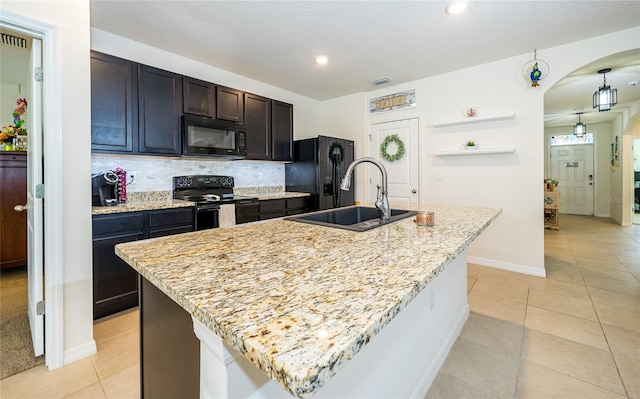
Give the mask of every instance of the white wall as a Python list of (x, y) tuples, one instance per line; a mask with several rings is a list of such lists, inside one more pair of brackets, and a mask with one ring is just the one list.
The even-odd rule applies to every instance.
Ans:
[[(610, 149), (611, 123), (587, 124), (587, 131), (594, 134), (594, 215), (600, 217), (610, 217), (611, 190), (610, 183)], [(549, 160), (548, 145), (550, 137), (559, 134), (573, 134), (573, 125), (568, 126), (550, 127), (545, 129), (544, 158), (544, 177), (555, 178), (549, 174)], [(559, 182), (561, 186), (563, 182)]]
[[(501, 207), (504, 213), (470, 246), (469, 259), (477, 263), (538, 275), (544, 275), (543, 206), (541, 199), (542, 182), (544, 177), (544, 141), (543, 110), (544, 92), (569, 73), (581, 66), (608, 55), (638, 47), (639, 27), (547, 49), (538, 49), (538, 56), (550, 64), (550, 74), (538, 88), (532, 88), (522, 76), (522, 66), (530, 60), (530, 53), (397, 86), (392, 86), (366, 93), (366, 99), (411, 88), (417, 88), (417, 107), (411, 110), (390, 112), (381, 115), (365, 116), (365, 124), (414, 116), (421, 118), (420, 135), (420, 200), (429, 202)], [(472, 125), (456, 128), (434, 128), (429, 125), (435, 122), (459, 119), (464, 108), (477, 105), (480, 116), (516, 112), (515, 120)], [(479, 142), (483, 148), (513, 146), (517, 149), (515, 153), (464, 157), (438, 157), (433, 155), (434, 150), (461, 146), (468, 138)], [(342, 99), (326, 101), (324, 118), (328, 120), (346, 114), (359, 118), (363, 108), (354, 105), (347, 109), (342, 108)], [(357, 145), (363, 147), (367, 126), (362, 129)], [(358, 187), (358, 197), (363, 198), (364, 184)], [(444, 180), (435, 180), (436, 173), (441, 173)]]
[[(64, 281), (63, 285), (64, 307), (62, 323), (64, 332), (63, 342), (65, 363), (87, 355), (95, 351), (95, 344), (93, 340), (91, 211), (90, 188), (90, 88), (89, 29), (90, 17), (89, 0), (73, 1), (28, 1), (1, 1), (0, 6), (2, 10), (55, 27), (55, 39), (48, 44), (55, 47), (53, 53), (59, 68), (55, 71), (45, 71), (45, 83), (57, 88), (55, 92), (44, 95), (56, 96), (58, 109), (56, 113), (62, 124), (52, 131), (44, 131), (45, 143), (54, 137), (62, 149), (60, 154), (52, 154), (56, 149), (45, 146), (44, 151), (45, 159), (57, 158), (60, 162), (58, 171), (45, 170), (45, 176), (55, 174), (61, 177), (62, 206), (58, 209), (46, 209), (46, 212), (56, 212), (61, 221), (62, 248), (57, 248), (62, 254), (63, 263), (54, 266), (63, 270)], [(45, 109), (45, 117), (53, 111)], [(47, 193), (58, 191), (47, 189)], [(45, 241), (51, 242), (49, 237), (45, 237)], [(45, 197), (45, 208), (48, 201)], [(46, 261), (53, 262), (54, 258)]]

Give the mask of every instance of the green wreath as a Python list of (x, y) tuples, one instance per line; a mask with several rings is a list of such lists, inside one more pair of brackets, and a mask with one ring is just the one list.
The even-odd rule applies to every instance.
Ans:
[[(393, 162), (402, 159), (405, 153), (405, 148), (404, 144), (400, 138), (396, 133), (392, 135), (386, 136), (380, 146), (380, 151), (382, 158), (388, 162)], [(395, 154), (388, 154), (387, 149), (388, 145), (392, 142), (396, 144), (397, 150)]]

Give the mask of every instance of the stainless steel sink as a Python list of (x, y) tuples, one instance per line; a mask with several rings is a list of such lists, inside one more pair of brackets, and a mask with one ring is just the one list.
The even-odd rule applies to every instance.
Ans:
[(391, 214), (388, 221), (382, 222), (378, 209), (371, 207), (354, 206), (350, 207), (340, 208), (299, 215), (285, 218), (287, 220), (355, 231), (365, 231), (415, 215), (417, 211), (412, 211), (395, 209), (391, 209)]

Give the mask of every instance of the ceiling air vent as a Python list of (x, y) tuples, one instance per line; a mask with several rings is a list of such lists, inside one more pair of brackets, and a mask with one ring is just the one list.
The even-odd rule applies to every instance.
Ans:
[(391, 82), (391, 79), (387, 77), (383, 77), (385, 78), (382, 78), (371, 81), (371, 84), (376, 86), (384, 84)]
[(27, 40), (23, 38), (7, 34), (2, 33), (1, 38), (2, 44), (21, 48), (27, 48)]

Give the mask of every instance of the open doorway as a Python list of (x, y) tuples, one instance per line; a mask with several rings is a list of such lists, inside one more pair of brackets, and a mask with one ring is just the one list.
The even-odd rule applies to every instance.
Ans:
[[(0, 282), (2, 286), (0, 302), (0, 356), (3, 360), (0, 365), (0, 378), (4, 378), (44, 363), (44, 355), (38, 347), (34, 353), (33, 335), (31, 333), (33, 318), (29, 319), (28, 302), (28, 289), (29, 285), (28, 270), (29, 258), (28, 254), (27, 233), (29, 224), (26, 209), (29, 174), (27, 136), (32, 126), (27, 122), (30, 118), (28, 105), (34, 101), (41, 104), (42, 98), (33, 98), (30, 71), (33, 51), (37, 52), (37, 59), (42, 58), (39, 40), (27, 34), (1, 26), (0, 31), (2, 38), (0, 45), (2, 50), (1, 69), (0, 122), (2, 126), (0, 161), (0, 204), (2, 213), (0, 227), (2, 237), (0, 255)], [(38, 226), (38, 234), (42, 234), (42, 226)], [(35, 113), (41, 107), (35, 106)], [(36, 278), (43, 279), (42, 273)]]

